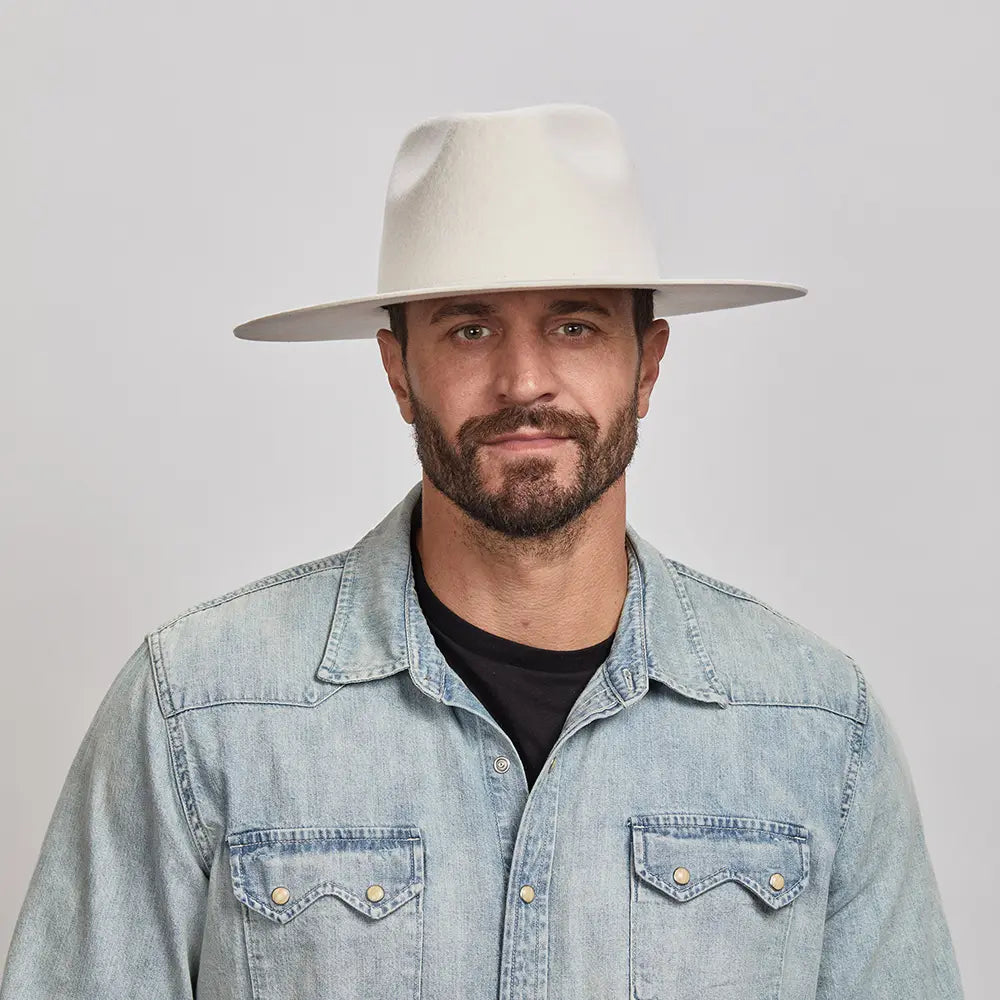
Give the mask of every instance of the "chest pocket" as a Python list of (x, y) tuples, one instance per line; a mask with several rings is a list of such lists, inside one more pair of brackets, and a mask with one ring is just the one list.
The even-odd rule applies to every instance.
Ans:
[(711, 995), (714, 1000), (754, 1000), (778, 995), (785, 944), (793, 911), (792, 903), (809, 882), (809, 832), (801, 825), (769, 819), (697, 814), (668, 813), (631, 817), (630, 981), (632, 999), (665, 996), (685, 1000)]
[(413, 826), (252, 829), (227, 835), (234, 895), (240, 904), (254, 1000), (380, 1000), (419, 999), (423, 928), (424, 851), (420, 831)]

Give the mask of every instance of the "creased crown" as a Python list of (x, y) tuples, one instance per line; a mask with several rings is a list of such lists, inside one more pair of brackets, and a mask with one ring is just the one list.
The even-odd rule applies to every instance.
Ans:
[(587, 105), (550, 104), (504, 111), (439, 117), (419, 123), (405, 137), (396, 156), (386, 195), (378, 278), (378, 293), (462, 285), (470, 286), (565, 277), (568, 285), (582, 286), (615, 274), (658, 275), (660, 267), (655, 245), (646, 224), (633, 168), (617, 122), (607, 113)]

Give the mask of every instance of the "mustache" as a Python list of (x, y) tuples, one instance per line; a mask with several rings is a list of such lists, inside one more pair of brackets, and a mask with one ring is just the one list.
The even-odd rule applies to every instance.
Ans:
[(566, 413), (549, 409), (543, 410), (527, 410), (517, 407), (494, 413), (486, 418), (471, 420), (459, 432), (459, 441), (462, 448), (474, 448), (493, 438), (529, 431), (534, 431), (554, 436), (580, 438), (588, 441), (599, 429), (595, 420), (585, 415)]

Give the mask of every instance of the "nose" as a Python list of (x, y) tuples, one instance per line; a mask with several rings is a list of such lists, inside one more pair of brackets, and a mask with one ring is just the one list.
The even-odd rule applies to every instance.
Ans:
[(544, 335), (526, 327), (519, 326), (508, 329), (490, 359), (493, 366), (493, 380), (498, 401), (504, 405), (517, 405), (528, 407), (536, 403), (552, 401), (558, 391), (556, 376), (544, 340)]

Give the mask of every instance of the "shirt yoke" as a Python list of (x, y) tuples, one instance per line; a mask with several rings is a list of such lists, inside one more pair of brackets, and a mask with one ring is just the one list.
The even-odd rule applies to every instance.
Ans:
[(853, 658), (838, 647), (750, 593), (671, 559), (671, 563), (682, 578), (708, 655), (733, 704), (824, 709), (861, 723), (866, 720), (866, 684)]
[[(158, 670), (166, 715), (233, 702), (314, 706), (337, 689), (314, 676), (324, 655), (350, 549), (329, 556), (289, 567), (192, 606), (148, 634)], [(845, 652), (745, 590), (664, 556), (683, 587), (680, 596), (693, 627), (678, 641), (702, 643), (701, 655), (710, 662), (731, 704), (820, 709), (863, 723), (867, 714), (864, 678), (853, 659)]]

